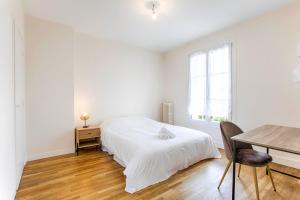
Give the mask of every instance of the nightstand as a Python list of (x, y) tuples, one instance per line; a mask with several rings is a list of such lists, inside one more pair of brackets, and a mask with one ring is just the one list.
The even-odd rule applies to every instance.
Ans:
[(100, 149), (101, 142), (100, 141), (100, 136), (101, 132), (99, 127), (92, 127), (84, 128), (80, 127), (75, 129), (75, 146), (77, 156), (79, 150), (84, 148), (95, 147)]

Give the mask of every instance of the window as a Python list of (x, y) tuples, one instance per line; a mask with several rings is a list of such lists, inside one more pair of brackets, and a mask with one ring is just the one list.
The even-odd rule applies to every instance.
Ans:
[(190, 99), (189, 112), (192, 118), (192, 119), (196, 119), (213, 122), (218, 122), (230, 119), (231, 113), (231, 45), (228, 44), (221, 47), (214, 49), (212, 49), (194, 54), (190, 57)]

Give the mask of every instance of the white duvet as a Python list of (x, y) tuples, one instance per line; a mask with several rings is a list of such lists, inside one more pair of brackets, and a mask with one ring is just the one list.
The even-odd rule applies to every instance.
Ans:
[[(101, 125), (101, 137), (103, 150), (114, 155), (114, 159), (120, 164), (125, 167), (124, 173), (126, 177), (126, 183), (125, 192), (133, 193), (146, 187), (167, 179), (179, 170), (183, 169), (201, 160), (209, 158), (219, 158), (220, 154), (215, 145), (211, 137), (205, 133), (191, 129), (160, 123), (151, 119), (136, 117), (131, 117), (127, 118), (120, 118), (104, 121)], [(164, 140), (159, 138), (158, 133), (163, 126), (176, 135), (175, 138)]]

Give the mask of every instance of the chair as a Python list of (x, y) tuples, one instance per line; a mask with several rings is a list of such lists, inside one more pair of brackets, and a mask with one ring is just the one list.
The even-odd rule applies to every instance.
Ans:
[[(240, 142), (236, 142), (236, 162), (239, 163), (238, 178), (241, 170), (241, 165), (247, 165), (253, 167), (253, 174), (257, 199), (259, 200), (259, 193), (258, 189), (257, 176), (256, 167), (262, 167), (266, 166), (267, 171), (270, 177), (274, 191), (276, 191), (272, 176), (271, 171), (268, 164), (272, 161), (272, 157), (266, 153), (260, 152), (253, 150), (252, 145), (246, 143)], [(222, 135), (222, 139), (224, 144), (225, 154), (228, 160), (228, 163), (218, 186), (218, 190), (219, 189), (230, 167), (232, 162), (233, 152), (233, 142), (230, 138), (234, 136), (243, 133), (243, 132), (238, 126), (231, 122), (226, 121), (220, 123), (220, 127)]]

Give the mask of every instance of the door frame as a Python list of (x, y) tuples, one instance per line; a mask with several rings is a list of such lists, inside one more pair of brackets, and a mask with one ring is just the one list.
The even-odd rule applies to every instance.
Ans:
[[(24, 53), (25, 54), (24, 39), (14, 19), (13, 18), (12, 23), (12, 55), (13, 75), (12, 73), (13, 79), (13, 95), (14, 103), (13, 101), (14, 119), (14, 126), (15, 146), (15, 165), (16, 181), (15, 179), (16, 185), (16, 190), (18, 189), (22, 175), (24, 167), (26, 163), (26, 136), (25, 138), (26, 132), (26, 126), (21, 125), (24, 128), (23, 133), (23, 139), (22, 144), (23, 142), (22, 149), (23, 147), (22, 152), (25, 152), (22, 154), (22, 158), (23, 162), (21, 168), (20, 167), (17, 155), (18, 151), (17, 142), (17, 85), (16, 87), (17, 81), (17, 75), (16, 70), (17, 72), (16, 65), (16, 37), (18, 37), (21, 39), (22, 53)], [(23, 106), (24, 112), (24, 123), (26, 123), (26, 119), (25, 114), (26, 111), (25, 106), (25, 91), (24, 92), (24, 102), (22, 106)], [(22, 64), (24, 65), (23, 67), (25, 68), (25, 55), (24, 55), (23, 59), (24, 59)], [(25, 71), (24, 69), (24, 74), (23, 74), (25, 77)], [(26, 85), (24, 89), (25, 90), (26, 90)]]

